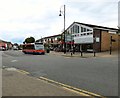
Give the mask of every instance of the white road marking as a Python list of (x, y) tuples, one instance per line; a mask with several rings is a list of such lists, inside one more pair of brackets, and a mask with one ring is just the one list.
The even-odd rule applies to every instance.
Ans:
[(16, 71), (18, 69), (14, 68), (6, 68), (6, 70), (11, 71)]
[(13, 60), (10, 62), (17, 62), (19, 60)]

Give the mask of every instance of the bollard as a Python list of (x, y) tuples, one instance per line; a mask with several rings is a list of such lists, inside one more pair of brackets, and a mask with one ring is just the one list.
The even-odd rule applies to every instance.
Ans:
[(96, 56), (96, 52), (94, 50), (94, 58)]
[(83, 55), (82, 50), (81, 52), (81, 58)]

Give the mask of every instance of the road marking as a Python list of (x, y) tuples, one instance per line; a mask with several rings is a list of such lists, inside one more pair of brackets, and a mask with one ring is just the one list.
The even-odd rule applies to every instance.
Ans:
[(15, 68), (5, 68), (6, 70), (11, 71), (17, 71), (17, 69)]
[(39, 77), (39, 79), (46, 81), (50, 83), (51, 83), (62, 86), (63, 87), (72, 91), (79, 93), (80, 95), (93, 97), (102, 98), (106, 98), (102, 96), (98, 94), (97, 94), (84, 90), (70, 86), (56, 81), (43, 77)]
[(17, 62), (19, 60), (13, 60), (10, 62)]
[[(84, 96), (88, 96), (89, 98), (89, 95), (76, 91), (65, 87), (62, 87), (62, 88), (70, 91), (81, 95)], [(90, 98), (92, 98), (91, 96)]]
[[(64, 84), (50, 79), (43, 77), (41, 77), (37, 78), (48, 82), (54, 84), (58, 85), (64, 88), (65, 89), (67, 89), (73, 92), (79, 93), (80, 95), (85, 96), (89, 96), (91, 98), (96, 98), (94, 97), (101, 98), (106, 98), (106, 97), (93, 93), (88, 91), (77, 88)], [(31, 74), (29, 72), (22, 70), (18, 69), (15, 71), (17, 71), (24, 74)]]
[(23, 74), (31, 74), (29, 72), (22, 70), (18, 69), (17, 71)]

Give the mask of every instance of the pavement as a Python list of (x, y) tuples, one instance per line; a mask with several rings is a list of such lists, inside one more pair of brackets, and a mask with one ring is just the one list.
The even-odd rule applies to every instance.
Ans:
[(17, 69), (13, 68), (10, 69), (7, 68), (3, 69), (2, 70), (2, 96), (89, 96), (83, 93), (77, 92), (73, 90), (60, 86), (58, 86), (54, 84), (48, 82), (31, 76), (27, 75), (27, 73), (26, 72), (18, 71)]
[[(57, 55), (59, 55), (69, 57), (75, 57), (88, 58), (94, 57), (94, 53), (87, 53), (83, 52), (82, 55), (81, 57), (81, 53), (79, 52), (75, 52), (73, 55), (73, 52), (71, 56), (71, 52), (66, 52), (66, 54), (65, 54), (62, 52), (57, 52), (51, 51), (50, 54)], [(95, 57), (114, 57), (118, 56), (118, 53), (120, 52), (116, 51), (112, 51), (110, 56), (110, 51), (106, 51), (104, 52), (99, 52), (95, 53)]]

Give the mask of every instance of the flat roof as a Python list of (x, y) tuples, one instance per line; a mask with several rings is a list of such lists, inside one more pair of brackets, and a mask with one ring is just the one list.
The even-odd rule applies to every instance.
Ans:
[(36, 40), (36, 41), (40, 41), (38, 40), (49, 38), (54, 37), (61, 36), (61, 34), (57, 34), (57, 35), (50, 36), (41, 38), (41, 39)]

